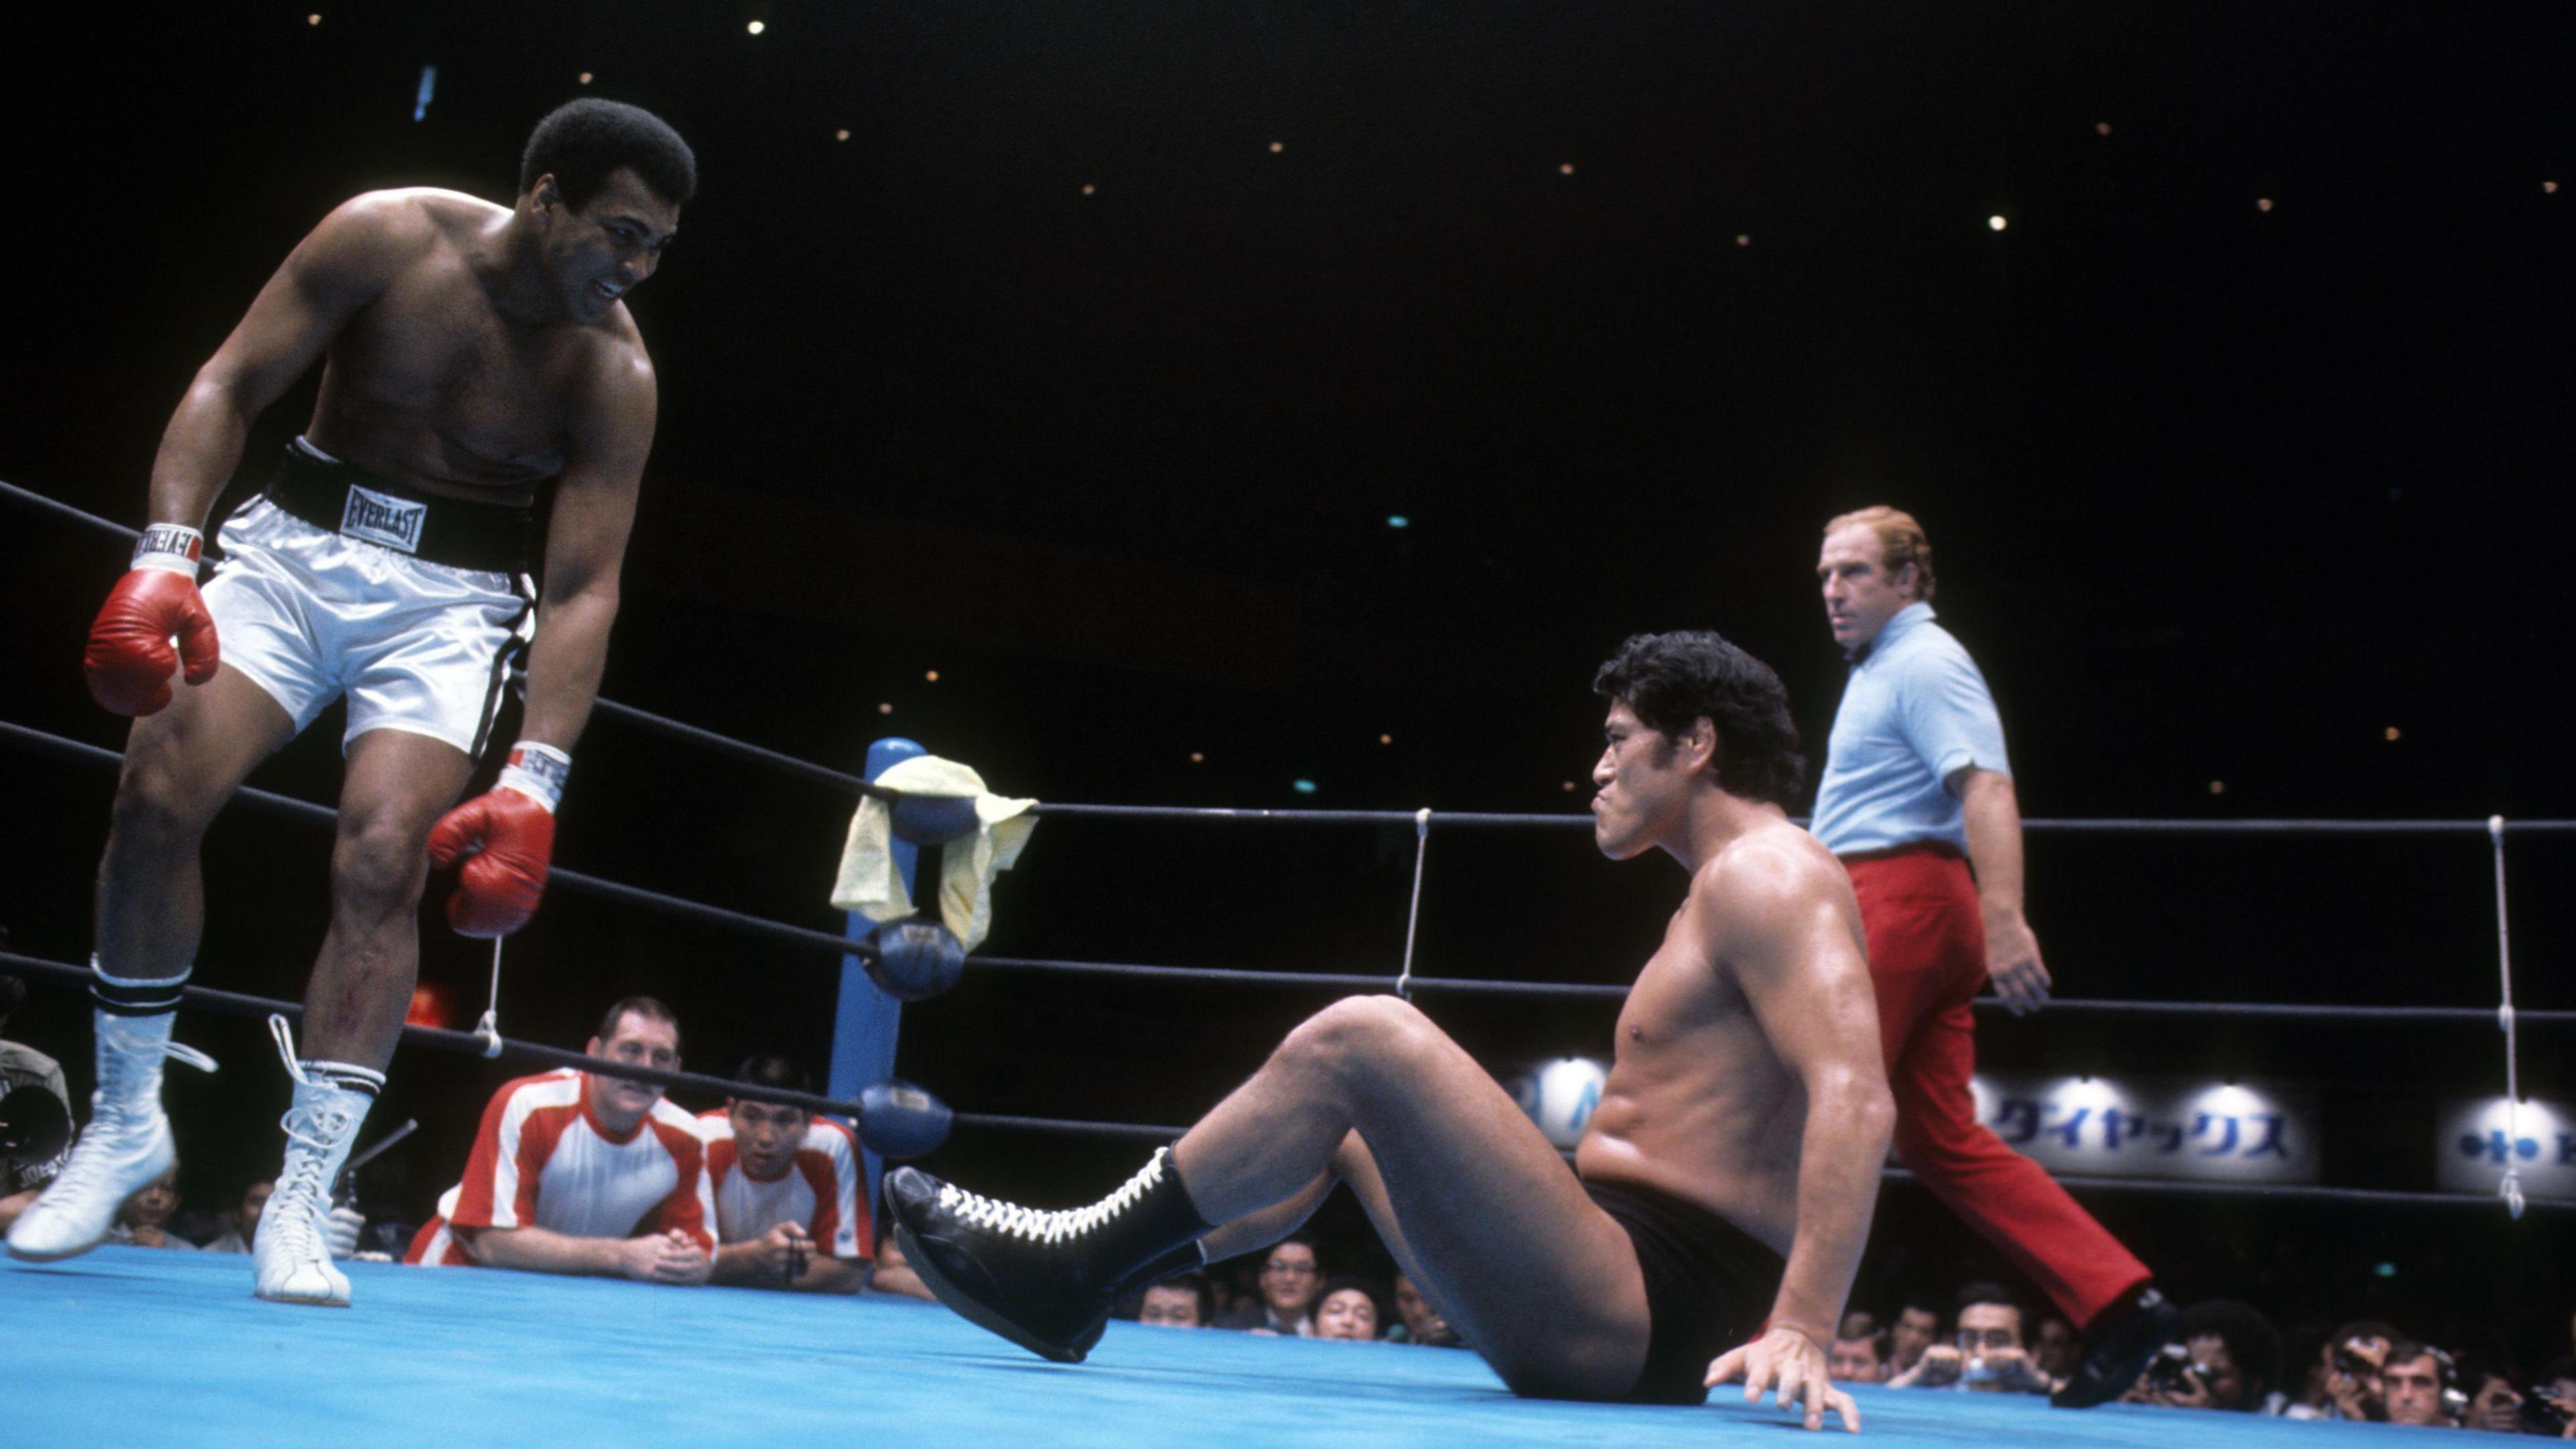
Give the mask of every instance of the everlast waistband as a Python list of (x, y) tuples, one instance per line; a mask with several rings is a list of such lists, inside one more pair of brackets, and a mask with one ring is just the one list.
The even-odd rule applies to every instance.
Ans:
[(449, 567), (515, 574), (527, 569), (535, 527), (532, 509), (518, 505), (474, 502), (435, 496), (321, 455), (299, 439), (291, 445), (263, 491), (281, 510), (316, 527)]

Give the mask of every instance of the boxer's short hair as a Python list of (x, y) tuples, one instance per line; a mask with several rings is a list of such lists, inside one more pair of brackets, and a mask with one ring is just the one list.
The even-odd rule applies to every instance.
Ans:
[(1918, 598), (1929, 601), (1936, 589), (1932, 549), (1925, 531), (1913, 515), (1883, 504), (1839, 515), (1826, 523), (1823, 532), (1828, 535), (1852, 525), (1869, 526), (1881, 543), (1884, 568), (1891, 578), (1909, 562), (1917, 568)]
[(625, 103), (594, 98), (571, 101), (550, 113), (536, 125), (523, 154), (519, 186), (522, 195), (532, 190), (540, 178), (552, 174), (565, 205), (577, 208), (599, 193), (619, 167), (632, 168), (648, 189), (664, 201), (679, 205), (693, 198), (697, 182), (694, 153), (674, 129), (649, 111)]
[(1676, 631), (1630, 637), (1596, 675), (1593, 689), (1604, 700), (1625, 702), (1644, 724), (1668, 737), (1688, 731), (1697, 718), (1710, 718), (1719, 736), (1716, 781), (1730, 794), (1787, 806), (1803, 789), (1805, 763), (1783, 683), (1772, 669), (1712, 631)]

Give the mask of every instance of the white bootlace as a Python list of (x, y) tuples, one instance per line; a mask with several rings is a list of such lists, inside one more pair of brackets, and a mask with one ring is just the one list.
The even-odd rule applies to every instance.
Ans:
[[(354, 1133), (357, 1114), (336, 1103), (324, 1102), (293, 1107), (279, 1122), (290, 1143), (283, 1176), (274, 1189), (272, 1210), (281, 1210), (279, 1249), (296, 1260), (327, 1259), (328, 1254), (317, 1238), (318, 1226), (328, 1207), (330, 1159), (335, 1145)], [(300, 1086), (315, 1085), (312, 1076), (303, 1070), (295, 1051), (291, 1029), (283, 1016), (273, 1014), (268, 1021), (289, 1075)]]
[(1054, 1244), (1084, 1235), (1113, 1219), (1133, 1205), (1162, 1179), (1168, 1149), (1161, 1149), (1131, 1180), (1107, 1197), (1087, 1207), (1067, 1210), (1038, 1210), (976, 1194), (950, 1184), (942, 1184), (939, 1201), (942, 1209), (955, 1213), (974, 1226), (1035, 1242)]

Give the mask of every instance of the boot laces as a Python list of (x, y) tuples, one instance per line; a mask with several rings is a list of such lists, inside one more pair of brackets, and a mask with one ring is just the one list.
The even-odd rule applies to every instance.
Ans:
[[(353, 1133), (358, 1115), (341, 1102), (327, 1099), (293, 1106), (279, 1121), (289, 1143), (283, 1172), (273, 1194), (271, 1212), (278, 1216), (279, 1250), (297, 1261), (328, 1258), (319, 1230), (331, 1196), (330, 1161), (337, 1147)], [(291, 1027), (282, 1015), (272, 1014), (268, 1023), (289, 1077), (300, 1086), (326, 1085), (304, 1070), (294, 1047)], [(265, 1215), (261, 1231), (268, 1230)]]
[(977, 1227), (1029, 1241), (1053, 1245), (1089, 1234), (1129, 1209), (1161, 1180), (1165, 1153), (1159, 1150), (1146, 1166), (1111, 1195), (1087, 1207), (1065, 1210), (1039, 1210), (983, 1196), (949, 1184), (941, 1185), (940, 1205)]
[(137, 1073), (160, 1064), (156, 1059), (174, 1061), (211, 1075), (219, 1070), (216, 1060), (204, 1052), (174, 1041), (164, 1041), (143, 1052), (112, 1052), (107, 1056), (98, 1093), (94, 1098), (94, 1130), (103, 1118), (112, 1126), (129, 1126), (148, 1119), (160, 1108), (155, 1094), (131, 1090)]

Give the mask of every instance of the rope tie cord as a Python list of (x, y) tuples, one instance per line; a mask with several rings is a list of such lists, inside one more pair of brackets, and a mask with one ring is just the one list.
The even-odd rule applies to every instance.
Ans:
[(2512, 1219), (2520, 1220), (2527, 1206), (2514, 1156), (2519, 1143), (2518, 1026), (2513, 1002), (2504, 849), (2505, 821), (2500, 814), (2489, 817), (2488, 828), (2492, 844), (2495, 880), (2499, 969), (2501, 993), (2497, 1019), (2504, 1037), (2507, 1109), (2507, 1144), (2505, 1168), (2497, 1189)]
[(485, 1042), (483, 1054), (487, 1059), (497, 1059), (501, 1056), (503, 1041), (497, 1026), (497, 1006), (501, 975), (504, 937), (494, 937), (492, 943), (492, 956), (489, 994), (486, 1011), (479, 1018), (473, 1033)]
[(1427, 854), (1427, 842), (1432, 811), (1426, 806), (1415, 813), (1416, 852), (1404, 949), (1400, 971), (1396, 984), (1396, 994), (1403, 1000), (1410, 1001), (1413, 981), (1412, 972)]

